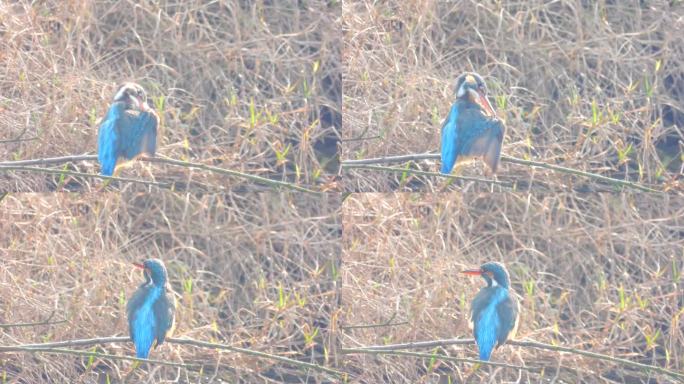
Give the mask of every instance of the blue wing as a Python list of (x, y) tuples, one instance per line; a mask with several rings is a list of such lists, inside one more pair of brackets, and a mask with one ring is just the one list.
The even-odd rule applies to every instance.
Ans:
[(471, 317), (474, 326), (473, 330), (473, 334), (478, 346), (480, 360), (488, 361), (494, 348), (497, 345), (498, 337), (497, 333), (500, 328), (501, 320), (498, 311), (498, 306), (501, 301), (505, 299), (506, 292), (502, 289), (491, 287), (481, 289), (473, 301), (471, 312)]
[(110, 176), (113, 174), (118, 156), (118, 147), (120, 138), (118, 133), (117, 124), (121, 117), (124, 106), (120, 103), (114, 103), (110, 108), (104, 120), (99, 127), (98, 138), (98, 161), (100, 162), (102, 175)]
[(518, 303), (516, 299), (510, 296), (510, 293), (505, 299), (501, 301), (497, 307), (497, 313), (500, 320), (498, 329), (497, 330), (497, 345), (501, 345), (505, 343), (509, 335), (515, 329), (518, 318)]
[(173, 297), (169, 298), (169, 295), (173, 295), (173, 293), (164, 292), (154, 304), (153, 309), (157, 325), (155, 337), (156, 337), (156, 345), (159, 345), (163, 343), (167, 335), (173, 326), (175, 309), (175, 301)]
[(155, 340), (156, 318), (150, 302), (153, 290), (149, 288), (151, 286), (141, 286), (135, 293), (129, 301), (127, 308), (128, 319), (130, 336), (135, 346), (136, 352), (136, 357), (143, 358), (147, 358)]
[(458, 156), (457, 146), (458, 134), (458, 129), (457, 122), (459, 113), (458, 112), (457, 104), (454, 104), (451, 108), (448, 116), (443, 125), (441, 135), (441, 167), (440, 172), (444, 174), (449, 174), (451, 171), (455, 163)]
[(479, 109), (471, 108), (463, 110), (460, 114), (457, 124), (460, 128), (456, 151), (460, 156), (480, 156), (495, 174), (498, 165), (505, 128), (502, 122), (497, 119), (484, 116)]
[(143, 111), (138, 113), (127, 113), (124, 118), (119, 121), (119, 130), (121, 137), (119, 144), (119, 151), (120, 155), (130, 160), (143, 153), (154, 155), (156, 150), (156, 142), (158, 119), (156, 115), (152, 112)]
[(153, 156), (156, 151), (156, 146), (158, 119), (157, 115), (151, 111), (144, 111), (140, 112), (126, 111), (124, 103), (113, 103), (99, 129), (98, 140), (98, 157), (101, 167), (101, 174), (109, 176), (113, 175), (118, 159), (122, 157), (129, 160), (134, 158), (140, 154), (145, 153)]

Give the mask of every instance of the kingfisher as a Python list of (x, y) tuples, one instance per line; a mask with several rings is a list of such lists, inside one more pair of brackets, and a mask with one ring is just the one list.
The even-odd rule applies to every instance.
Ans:
[(472, 303), (471, 310), (471, 319), (474, 337), (478, 346), (480, 360), (488, 361), (494, 348), (504, 344), (509, 336), (514, 337), (517, 328), (519, 313), (518, 303), (510, 288), (510, 280), (508, 272), (503, 264), (496, 262), (489, 262), (481, 265), (479, 269), (462, 271), (464, 274), (481, 276), (486, 282), (487, 286), (482, 288), (478, 293)]
[(481, 157), (490, 169), (492, 174), (496, 173), (500, 157), (501, 148), (505, 131), (503, 123), (497, 117), (487, 98), (487, 91), (485, 83), (481, 76), (473, 72), (465, 72), (457, 78), (455, 91), (456, 99), (450, 110), (449, 114), (443, 124), (441, 134), (441, 173), (449, 174), (456, 163), (471, 158)]
[(168, 276), (167, 271), (162, 261), (158, 259), (149, 259), (141, 263), (133, 263), (137, 267), (143, 269), (145, 281), (136, 291), (127, 304), (127, 312), (130, 335), (136, 350), (136, 358), (147, 358), (152, 347), (156, 347), (164, 342), (165, 338), (171, 334), (174, 324), (175, 298), (168, 284)]
[(157, 128), (159, 121), (159, 116), (147, 103), (147, 97), (145, 91), (139, 84), (128, 82), (120, 86), (104, 119), (99, 128), (98, 139), (98, 157), (101, 167), (101, 175), (112, 176), (117, 166), (122, 162), (133, 159), (143, 154), (154, 156), (156, 149)]

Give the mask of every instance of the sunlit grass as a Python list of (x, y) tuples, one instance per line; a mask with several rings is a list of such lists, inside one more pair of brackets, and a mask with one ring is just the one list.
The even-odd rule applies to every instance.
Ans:
[[(639, 194), (489, 194), (452, 192), (436, 194), (352, 194), (343, 204), (344, 240), (342, 284), (346, 325), (379, 325), (373, 328), (350, 329), (343, 335), (347, 345), (371, 345), (472, 337), (469, 321), (472, 300), (486, 283), (480, 278), (463, 276), (460, 272), (488, 261), (499, 261), (508, 266), (514, 294), (520, 303), (520, 318), (516, 340), (533, 340), (550, 344), (568, 346), (634, 360), (634, 355), (654, 358), (676, 371), (681, 364), (671, 357), (682, 353), (680, 324), (684, 309), (673, 307), (672, 301), (681, 278), (682, 239), (673, 234), (679, 227), (678, 214), (684, 207), (682, 200)], [(400, 379), (417, 381), (433, 368), (434, 377), (446, 378), (445, 374), (470, 370), (471, 365), (405, 357), (359, 355), (351, 358), (350, 367), (362, 366), (370, 381)], [(559, 365), (567, 380), (572, 382), (579, 378), (570, 371), (590, 367), (598, 374), (627, 371), (618, 366), (552, 352), (505, 345), (494, 351), (492, 361), (536, 366), (555, 371)], [(516, 373), (481, 369), (471, 372), (478, 379), (500, 381), (517, 380)], [(477, 349), (472, 345), (456, 345), (443, 348), (443, 352), (455, 357), (477, 358)], [(397, 319), (408, 320), (407, 324), (382, 326), (394, 312)], [(542, 377), (531, 373), (532, 382)]]

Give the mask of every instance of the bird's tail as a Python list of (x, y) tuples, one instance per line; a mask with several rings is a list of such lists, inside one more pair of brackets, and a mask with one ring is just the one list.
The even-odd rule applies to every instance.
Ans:
[(142, 358), (146, 359), (148, 358), (150, 349), (146, 349), (142, 348), (140, 349), (136, 349), (136, 357), (138, 358)]
[(442, 128), (441, 137), (441, 167), (440, 172), (443, 174), (449, 174), (457, 160), (458, 152), (456, 147), (457, 139), (457, 133), (456, 120), (459, 113), (455, 104), (451, 109), (449, 115)]
[(479, 350), (479, 359), (483, 361), (489, 361), (492, 351), (493, 347), (483, 346), (478, 346)]

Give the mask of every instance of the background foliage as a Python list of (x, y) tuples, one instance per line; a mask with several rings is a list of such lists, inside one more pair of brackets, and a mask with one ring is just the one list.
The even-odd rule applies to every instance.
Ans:
[[(462, 71), (475, 71), (484, 76), (489, 88), (490, 100), (507, 126), (502, 153), (519, 158), (528, 158), (619, 178), (679, 188), (676, 178), (682, 173), (682, 143), (684, 139), (684, 37), (681, 20), (683, 9), (680, 1), (502, 1), (440, 0), (375, 2), (361, 0), (343, 2), (342, 25), (344, 33), (344, 132), (343, 159), (354, 159), (439, 151), (440, 127), (454, 99), (454, 81)], [(442, 178), (408, 176), (371, 170), (349, 170), (347, 189), (355, 191), (440, 190), (448, 186)], [(597, 190), (596, 182), (551, 171), (504, 163), (499, 172), (499, 180), (518, 182), (519, 188), (532, 188), (536, 191), (578, 189)], [(436, 172), (440, 166), (434, 161), (420, 163), (418, 168)], [(483, 165), (464, 168), (462, 174), (481, 174)]]
[[(340, 341), (345, 348), (460, 337), (473, 338), (467, 319), (470, 302), (485, 280), (462, 275), (461, 270), (475, 268), (487, 261), (502, 261), (511, 273), (512, 287), (521, 301), (521, 316), (517, 338), (562, 345), (664, 367), (677, 372), (684, 370), (684, 294), (681, 288), (684, 281), (684, 202), (678, 198), (651, 197), (641, 194), (596, 194), (580, 196), (569, 193), (549, 195), (452, 193), (448, 194), (354, 194), (344, 201), (342, 212), (344, 246), (342, 282), (343, 318), (345, 326), (382, 324), (390, 320), (401, 325), (346, 330)], [(667, 377), (651, 376), (601, 361), (551, 351), (505, 346), (493, 352), (493, 361), (544, 368), (543, 373), (484, 367), (473, 371), (473, 365), (402, 356), (349, 355), (344, 366), (358, 375), (360, 382), (500, 382), (509, 381), (538, 382), (555, 379), (564, 382), (670, 382)], [(451, 356), (477, 358), (476, 346), (452, 346), (445, 351)]]
[[(14, 160), (94, 153), (96, 149), (97, 128), (119, 84), (128, 80), (140, 82), (147, 90), (150, 104), (162, 117), (158, 146), (161, 155), (308, 185), (323, 184), (337, 171), (336, 148), (341, 125), (340, 5), (318, 1), (307, 2), (231, 1), (134, 2), (130, 1), (48, 1), (44, 2), (5, 2), (0, 5), (0, 124), (0, 142), (0, 159)], [(0, 189), (17, 191), (88, 190), (98, 186), (90, 180), (60, 181), (58, 176), (22, 172), (4, 173), (0, 174)], [(241, 182), (212, 174), (156, 164), (146, 173), (139, 164), (121, 176), (192, 181), (196, 186), (219, 185), (235, 188)], [(67, 168), (91, 173), (99, 171), (98, 164), (71, 164)]]
[[(30, 194), (8, 195), (0, 206), (0, 324), (42, 321), (54, 313), (53, 320), (67, 319), (66, 323), (33, 327), (0, 327), (0, 346), (85, 338), (128, 335), (124, 304), (143, 280), (142, 273), (130, 263), (160, 257), (169, 269), (170, 283), (177, 295), (179, 306), (175, 336), (222, 343), (328, 365), (330, 345), (329, 325), (335, 296), (333, 276), (338, 266), (340, 228), (337, 216), (338, 202), (335, 196), (310, 197), (300, 194), (207, 195), (109, 193), (92, 195)], [(159, 366), (133, 371), (133, 382), (144, 379), (163, 383), (178, 377), (183, 382), (227, 381), (260, 382), (267, 380), (294, 382), (316, 382), (320, 379), (291, 366), (235, 353), (164, 344), (152, 352), (151, 358), (179, 362), (205, 364), (203, 374), (190, 370)], [(1, 377), (8, 382), (118, 382), (130, 371), (131, 363), (60, 355), (21, 353), (0, 356)], [(97, 351), (122, 355), (133, 355), (132, 343), (98, 346)]]

